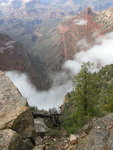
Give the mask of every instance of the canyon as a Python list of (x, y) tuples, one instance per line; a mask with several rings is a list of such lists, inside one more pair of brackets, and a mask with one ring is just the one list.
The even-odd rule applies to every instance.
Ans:
[[(91, 47), (95, 44), (95, 39), (102, 36), (106, 33), (112, 32), (113, 28), (113, 17), (112, 12), (113, 8), (112, 7), (108, 9), (98, 13), (91, 10), (91, 8), (87, 8), (83, 11), (76, 15), (71, 15), (63, 17), (62, 21), (59, 22), (55, 17), (51, 19), (47, 18), (43, 21), (39, 19), (32, 19), (25, 17), (25, 19), (17, 17), (11, 16), (5, 17), (5, 21), (1, 22), (0, 29), (1, 34), (0, 43), (4, 43), (1, 47), (0, 59), (1, 65), (1, 70), (6, 71), (11, 70), (15, 70), (23, 72), (26, 72), (36, 87), (41, 90), (49, 88), (52, 83), (54, 76), (57, 72), (61, 71), (63, 63), (67, 60), (72, 59), (75, 54), (83, 50), (85, 51)], [(9, 46), (8, 44), (4, 45), (8, 37)], [(10, 45), (10, 41), (13, 41), (12, 45)], [(8, 36), (2, 34), (8, 34)], [(11, 40), (9, 36), (12, 37)]]
[[(113, 144), (112, 140), (113, 134), (112, 130), (113, 128), (112, 91), (113, 65), (111, 65), (113, 58), (112, 48), (113, 30), (113, 0), (84, 0), (80, 1), (76, 0), (14, 0), (0, 0), (0, 111), (0, 150), (71, 150), (83, 150), (87, 149), (94, 150), (113, 150)], [(87, 115), (85, 119), (85, 126), (79, 126), (78, 131), (76, 127), (77, 121), (77, 116), (76, 112), (77, 106), (77, 100), (73, 89), (75, 88), (72, 81), (73, 76), (78, 73), (84, 60), (87, 60), (95, 63), (96, 69), (95, 75), (98, 74), (100, 68), (101, 68), (96, 89), (100, 88), (99, 98), (97, 101), (95, 108), (96, 117)], [(70, 136), (71, 128), (75, 131)], [(92, 98), (92, 94), (87, 98)], [(70, 132), (65, 127), (66, 125)], [(54, 110), (52, 115), (52, 110)]]

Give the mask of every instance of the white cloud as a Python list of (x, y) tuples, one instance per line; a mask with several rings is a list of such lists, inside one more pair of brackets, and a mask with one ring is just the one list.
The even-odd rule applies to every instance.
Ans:
[(72, 90), (72, 83), (71, 81), (67, 81), (62, 85), (56, 85), (55, 87), (55, 85), (51, 87), (48, 91), (38, 91), (29, 80), (26, 74), (20, 73), (16, 71), (10, 71), (5, 73), (7, 74), (6, 75), (11, 79), (14, 84), (19, 90), (24, 97), (28, 99), (29, 104), (32, 106), (36, 106), (40, 109), (47, 109), (55, 107), (59, 107), (63, 103), (64, 97), (65, 96), (67, 92)]
[(75, 19), (74, 22), (74, 24), (79, 25), (86, 25), (87, 24), (87, 20), (81, 19)]
[(109, 33), (111, 34), (106, 34), (106, 35), (102, 37), (97, 39), (96, 42), (97, 44), (95, 45), (87, 51), (82, 51), (77, 54), (72, 61), (67, 61), (64, 66), (65, 66), (65, 68), (69, 69), (73, 74), (75, 70), (84, 62), (89, 62), (87, 61), (94, 63), (96, 67), (102, 68), (101, 67), (106, 65), (111, 64), (113, 63), (113, 33)]

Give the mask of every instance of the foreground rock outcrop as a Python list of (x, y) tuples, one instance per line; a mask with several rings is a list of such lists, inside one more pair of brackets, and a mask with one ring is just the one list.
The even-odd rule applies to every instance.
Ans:
[[(34, 120), (29, 106), (27, 102), (21, 95), (18, 90), (9, 79), (3, 72), (0, 72), (0, 144), (2, 144), (2, 146), (0, 146), (0, 148), (4, 146), (5, 148), (0, 149), (1, 150), (24, 150), (25, 148), (20, 148), (21, 143), (25, 141), (27, 139), (31, 139), (31, 141), (33, 141), (35, 136), (34, 124)], [(10, 146), (11, 142), (13, 142), (12, 145), (13, 143), (14, 148), (10, 149)], [(6, 146), (3, 144), (7, 143)], [(27, 141), (26, 147), (27, 147), (27, 143), (29, 145)], [(12, 140), (16, 141), (14, 142)], [(20, 146), (19, 147), (19, 148), (16, 147)], [(22, 140), (23, 139), (25, 140)], [(4, 142), (1, 142), (2, 141)]]
[(84, 129), (83, 129), (86, 134), (87, 135), (79, 139), (78, 145), (77, 146), (75, 150), (113, 150), (113, 113), (111, 114), (109, 114), (102, 118), (96, 119), (94, 119), (90, 124), (89, 122), (89, 126), (85, 126)]
[(25, 147), (25, 145), (20, 135), (16, 133), (17, 132), (10, 130), (12, 129), (6, 129), (4, 130), (0, 130), (0, 150), (27, 150)]
[[(104, 116), (105, 117), (100, 118), (96, 118), (92, 120), (88, 123), (74, 135), (70, 135), (70, 138), (66, 137), (54, 138), (52, 140), (52, 137), (46, 137), (46, 136), (42, 139), (42, 143), (41, 145), (41, 141), (38, 137), (38, 140), (37, 144), (40, 141), (40, 143), (38, 144), (35, 145), (37, 145), (34, 150), (36, 149), (36, 150), (40, 147), (40, 150), (108, 150), (113, 150), (113, 113), (109, 114)], [(51, 144), (49, 146), (48, 143), (48, 138), (51, 142)], [(41, 149), (41, 147), (46, 147), (44, 148)]]

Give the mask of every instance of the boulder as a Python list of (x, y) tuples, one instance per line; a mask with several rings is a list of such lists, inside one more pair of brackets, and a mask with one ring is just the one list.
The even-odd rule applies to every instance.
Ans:
[(31, 110), (26, 100), (22, 96), (18, 90), (13, 84), (7, 76), (2, 72), (0, 72), (0, 130), (5, 129), (11, 129), (15, 131), (24, 138), (30, 137), (34, 137), (34, 121)]
[(29, 138), (26, 139), (23, 139), (24, 145), (25, 143), (26, 150), (32, 150), (34, 147), (33, 142), (32, 144), (32, 140), (31, 142)]
[(46, 125), (43, 119), (41, 118), (36, 118), (38, 119), (34, 119), (35, 129), (36, 133), (44, 133), (48, 132), (49, 129)]
[(27, 150), (21, 137), (21, 136), (14, 131), (13, 131), (10, 129), (3, 129), (5, 130), (0, 130), (0, 150)]
[(109, 114), (103, 117), (104, 118), (93, 119), (91, 123), (92, 125), (92, 127), (86, 136), (79, 138), (78, 143), (78, 144), (75, 150), (113, 150), (113, 113), (111, 114)]
[(78, 136), (76, 136), (72, 134), (70, 136), (70, 142), (73, 146), (74, 145), (78, 143)]

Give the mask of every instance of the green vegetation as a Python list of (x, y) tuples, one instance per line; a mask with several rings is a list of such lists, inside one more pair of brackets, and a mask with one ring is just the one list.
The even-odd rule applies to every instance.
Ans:
[(56, 137), (60, 138), (61, 136), (60, 130), (56, 128), (57, 129), (50, 129), (48, 133), (48, 135), (52, 137)]
[(92, 66), (92, 64), (88, 63), (84, 63), (82, 66), (81, 70), (73, 79), (74, 89), (72, 92), (68, 93), (66, 97), (66, 101), (63, 107), (62, 108), (63, 113), (62, 122), (62, 126), (66, 129), (69, 134), (72, 133), (76, 132), (79, 129), (85, 124), (95, 117), (100, 117), (108, 113), (113, 112), (113, 65), (108, 65), (105, 67), (104, 67), (98, 72), (91, 73), (90, 70), (90, 69)]
[(32, 113), (37, 113), (39, 111), (37, 107), (38, 106), (31, 106), (30, 108)]

